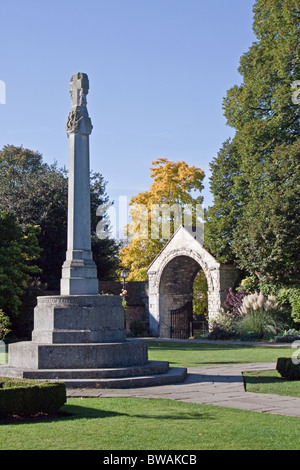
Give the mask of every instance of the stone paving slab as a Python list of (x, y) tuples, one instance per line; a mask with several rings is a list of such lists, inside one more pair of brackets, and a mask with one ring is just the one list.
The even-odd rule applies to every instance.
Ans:
[(245, 364), (234, 364), (218, 366), (200, 367), (196, 367), (188, 368), (188, 375), (184, 383), (161, 386), (127, 389), (67, 389), (67, 397), (128, 397), (151, 398), (163, 398), (172, 399), (185, 402), (189, 402), (227, 407), (273, 414), (300, 417), (300, 398), (280, 396), (276, 395), (245, 392), (242, 374), (243, 371), (260, 370), (273, 370), (277, 367), (275, 363), (249, 363)]

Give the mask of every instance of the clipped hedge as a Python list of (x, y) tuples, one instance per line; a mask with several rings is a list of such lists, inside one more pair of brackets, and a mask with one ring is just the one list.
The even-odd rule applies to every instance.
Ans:
[(277, 359), (277, 362), (276, 369), (280, 374), (283, 378), (290, 380), (300, 380), (300, 364), (294, 364), (292, 360), (292, 358), (284, 358), (282, 357)]
[(58, 411), (66, 401), (66, 388), (64, 383), (60, 382), (52, 382), (38, 381), (30, 379), (16, 379), (0, 377), (0, 416), (9, 416), (13, 415), (22, 416), (33, 416), (41, 413), (44, 414), (52, 414)]

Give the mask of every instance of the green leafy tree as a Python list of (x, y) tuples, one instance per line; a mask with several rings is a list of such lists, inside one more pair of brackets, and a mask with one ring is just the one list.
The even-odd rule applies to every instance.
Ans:
[(41, 229), (37, 226), (32, 226), (28, 225), (24, 231), (18, 223), (15, 216), (6, 212), (0, 212), (0, 309), (4, 311), (11, 319), (18, 315), (21, 304), (21, 296), (25, 293), (29, 283), (32, 279), (32, 276), (36, 275), (40, 270), (34, 263), (38, 258), (40, 254), (40, 249), (38, 245), (38, 236)]
[(212, 173), (211, 186), (215, 202), (206, 214), (205, 241), (207, 247), (221, 261), (230, 262), (234, 261), (250, 275), (256, 275), (265, 282), (282, 285), (293, 283), (299, 278), (299, 155), (300, 105), (292, 99), (293, 93), (291, 86), (300, 76), (300, 31), (299, 27), (300, 9), (298, 0), (256, 0), (254, 7), (254, 16), (253, 27), (257, 40), (241, 58), (239, 71), (243, 79), (242, 84), (231, 88), (224, 99), (224, 112), (228, 124), (236, 130), (234, 138), (224, 144), (218, 155), (211, 164)]
[[(97, 227), (100, 219), (97, 214), (97, 210), (99, 206), (106, 206), (111, 204), (108, 196), (106, 192), (106, 182), (101, 174), (97, 172), (91, 172), (91, 231), (92, 237), (91, 241), (92, 245), (93, 258), (97, 267), (97, 273), (98, 279), (108, 280), (112, 280), (116, 279), (119, 266), (119, 256), (120, 244), (115, 240), (108, 237), (102, 239), (97, 236)], [(105, 226), (104, 229), (106, 230), (109, 228)]]
[(49, 166), (43, 163), (41, 154), (22, 147), (15, 147), (7, 144), (0, 153), (0, 209), (14, 213), (18, 222), (24, 229), (28, 224), (40, 226), (39, 245), (42, 250), (38, 265), (41, 269), (40, 276), (42, 283), (47, 283), (50, 289), (57, 288), (57, 281), (60, 277), (61, 269), (65, 257), (66, 245), (67, 201), (67, 175), (65, 170), (59, 170), (56, 165)]
[(11, 331), (10, 326), (11, 328), (11, 322), (8, 316), (0, 309), (0, 341), (4, 340), (5, 336)]
[[(38, 265), (41, 269), (40, 278), (41, 282), (47, 285), (50, 290), (58, 290), (62, 266), (65, 260), (67, 245), (67, 209), (68, 187), (68, 177), (66, 169), (59, 169), (56, 164), (50, 165), (43, 163), (41, 154), (22, 147), (7, 145), (0, 152), (0, 209), (15, 213), (18, 222), (24, 228), (29, 224), (40, 226), (39, 245), (42, 250)], [(106, 183), (100, 173), (91, 173), (91, 204), (92, 246), (98, 269), (98, 274), (101, 279), (113, 276), (117, 263), (116, 255), (118, 247), (114, 241), (99, 240), (95, 234), (97, 223), (96, 211), (99, 204), (108, 203), (108, 197), (105, 190)]]
[(237, 259), (232, 249), (233, 233), (240, 215), (240, 211), (239, 194), (236, 190), (235, 183), (240, 174), (239, 163), (239, 156), (234, 144), (228, 140), (224, 144), (217, 157), (211, 162), (210, 166), (212, 173), (210, 180), (211, 191), (214, 195), (214, 205), (208, 209), (205, 216), (206, 220), (204, 236), (205, 234), (204, 243), (206, 248), (217, 257), (220, 262), (227, 263), (232, 263)]
[(245, 216), (238, 221), (232, 246), (239, 261), (239, 265), (252, 275), (256, 274), (262, 284), (272, 286), (290, 285), (300, 280), (300, 262), (299, 258), (300, 248), (300, 199), (299, 195), (300, 181), (300, 140), (291, 145), (283, 145), (275, 149), (268, 164), (268, 169), (260, 177), (261, 181), (258, 187), (249, 194), (249, 198), (245, 210)]
[(197, 317), (208, 316), (208, 289), (207, 280), (205, 275), (202, 269), (197, 273), (193, 285), (193, 315), (197, 321)]

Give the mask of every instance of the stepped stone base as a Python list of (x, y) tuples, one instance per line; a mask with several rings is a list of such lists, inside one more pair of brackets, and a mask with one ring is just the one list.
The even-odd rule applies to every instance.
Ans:
[(68, 388), (122, 388), (168, 384), (183, 381), (186, 376), (186, 368), (169, 368), (169, 362), (148, 361), (147, 342), (139, 340), (126, 340), (124, 324), (124, 313), (119, 296), (92, 296), (63, 296), (39, 297), (37, 306), (34, 312), (34, 328), (31, 341), (10, 344), (8, 351), (8, 364), (0, 366), (0, 376), (22, 378), (28, 378), (46, 380), (62, 380)]
[(181, 382), (186, 378), (187, 373), (186, 368), (170, 368), (168, 362), (153, 361), (149, 361), (143, 366), (135, 366), (119, 368), (85, 369), (45, 369), (35, 370), (15, 368), (5, 365), (0, 366), (0, 376), (15, 378), (21, 378), (47, 380), (60, 380), (64, 382), (67, 388), (126, 388), (145, 387), (157, 385), (164, 385)]

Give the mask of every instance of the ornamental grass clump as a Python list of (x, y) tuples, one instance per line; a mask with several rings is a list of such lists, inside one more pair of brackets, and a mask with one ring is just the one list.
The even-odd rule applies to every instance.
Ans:
[(237, 332), (241, 335), (249, 335), (261, 339), (267, 336), (274, 336), (284, 328), (285, 324), (281, 317), (281, 312), (274, 296), (265, 297), (261, 292), (256, 291), (254, 294), (250, 294), (244, 297), (240, 309), (241, 317), (237, 322), (235, 326)]
[(243, 299), (241, 306), (239, 310), (242, 315), (246, 315), (251, 311), (262, 310), (266, 312), (274, 310), (278, 310), (279, 307), (274, 296), (270, 296), (266, 297), (260, 292), (255, 291), (255, 293), (247, 295)]

